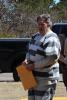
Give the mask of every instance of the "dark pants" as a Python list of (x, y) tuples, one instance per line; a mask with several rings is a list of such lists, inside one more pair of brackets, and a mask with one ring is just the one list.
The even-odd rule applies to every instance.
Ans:
[(63, 77), (63, 81), (66, 88), (67, 90), (67, 66), (63, 66), (62, 73)]

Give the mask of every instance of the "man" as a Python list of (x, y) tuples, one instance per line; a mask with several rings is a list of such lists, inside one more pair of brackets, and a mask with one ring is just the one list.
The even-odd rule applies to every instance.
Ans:
[(67, 38), (65, 39), (64, 52), (64, 57), (65, 55), (63, 62), (64, 60), (65, 67), (64, 65), (63, 71), (62, 75), (63, 73), (63, 81), (66, 88), (66, 92), (67, 90)]
[(28, 91), (28, 100), (52, 100), (53, 96), (55, 92), (56, 86), (57, 81), (59, 77), (59, 66), (58, 61), (60, 54), (60, 50), (61, 48), (59, 40), (57, 36), (54, 32), (51, 31), (52, 21), (51, 23), (50, 15), (48, 14), (43, 14), (37, 17), (37, 23), (39, 31), (35, 34), (33, 35), (29, 45), (29, 49), (25, 59), (24, 63), (26, 63), (26, 67), (28, 70), (32, 70), (33, 73), (36, 79), (38, 84), (37, 86), (33, 88)]
[[(67, 90), (67, 38), (65, 38), (64, 45), (64, 50), (62, 47), (63, 53), (62, 51), (59, 59), (60, 63), (60, 68), (62, 63), (62, 70), (63, 82), (66, 88), (66, 92)], [(63, 39), (62, 40), (63, 42)], [(61, 41), (61, 43), (62, 43), (62, 42)]]

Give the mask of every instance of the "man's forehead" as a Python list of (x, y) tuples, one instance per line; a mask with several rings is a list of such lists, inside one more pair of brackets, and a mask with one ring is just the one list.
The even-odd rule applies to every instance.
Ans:
[(36, 23), (42, 23), (42, 24), (47, 22), (45, 21), (41, 19), (42, 20), (40, 20)]
[(42, 22), (45, 21), (43, 18), (40, 18), (38, 21)]

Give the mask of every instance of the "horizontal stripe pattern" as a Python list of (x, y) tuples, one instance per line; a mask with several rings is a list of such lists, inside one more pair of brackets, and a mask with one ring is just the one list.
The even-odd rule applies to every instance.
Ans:
[(37, 54), (41, 55), (46, 57), (46, 55), (44, 51), (42, 50), (38, 50), (37, 48)]
[(33, 71), (34, 76), (41, 77), (49, 77), (53, 76), (53, 73), (43, 72)]
[[(39, 61), (40, 59), (43, 60), (41, 59), (46, 59), (46, 57), (52, 55), (56, 56), (56, 59), (60, 58), (59, 57), (59, 55), (61, 48), (59, 40), (56, 34), (52, 32), (43, 36), (39, 34), (41, 33), (37, 33), (33, 36), (31, 41), (29, 45), (29, 53), (28, 51), (29, 55), (29, 59), (35, 63)], [(54, 79), (54, 77), (57, 78), (59, 77), (59, 64), (55, 63), (55, 64), (47, 66), (44, 65), (43, 68), (44, 69), (42, 73), (40, 68), (39, 72), (38, 70), (37, 72), (37, 67), (33, 72), (33, 74), (38, 77), (44, 77), (48, 79), (50, 78), (50, 77)], [(51, 71), (50, 68), (51, 67), (53, 66), (53, 68), (51, 68)], [(53, 69), (54, 68), (55, 66), (55, 69)]]
[(29, 50), (30, 55), (36, 56), (34, 55), (36, 55), (36, 51), (32, 50)]
[[(55, 76), (57, 77), (58, 76), (54, 74), (58, 74), (56, 73), (59, 72), (59, 67), (54, 67), (48, 71), (45, 71), (45, 67), (43, 69), (38, 71), (36, 70), (33, 71), (33, 75), (36, 77), (43, 78), (47, 78)], [(46, 67), (48, 69), (51, 67), (49, 66)]]
[(29, 89), (28, 96), (35, 96), (35, 95), (39, 96), (43, 96), (46, 92), (47, 91), (43, 91), (33, 90), (30, 91)]

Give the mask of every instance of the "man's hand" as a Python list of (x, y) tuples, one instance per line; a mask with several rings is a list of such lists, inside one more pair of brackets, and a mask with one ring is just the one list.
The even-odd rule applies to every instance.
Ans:
[(26, 58), (22, 63), (23, 64), (28, 64), (28, 62)]
[(64, 57), (61, 53), (59, 60), (60, 61), (64, 63)]
[(27, 61), (27, 59), (26, 59), (21, 63), (26, 66), (27, 69), (31, 71), (32, 70), (34, 69), (34, 63), (31, 61)]
[(26, 64), (26, 68), (31, 71), (34, 69), (34, 63), (29, 63), (31, 64)]

